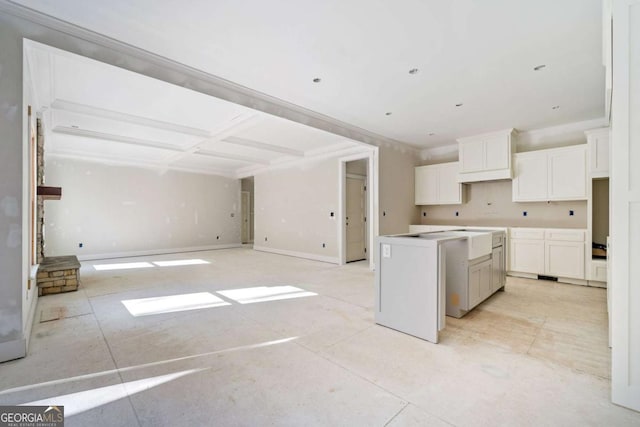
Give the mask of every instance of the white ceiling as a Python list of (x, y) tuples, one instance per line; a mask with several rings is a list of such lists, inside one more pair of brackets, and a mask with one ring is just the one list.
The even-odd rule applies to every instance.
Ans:
[(209, 173), (237, 177), (249, 176), (274, 165), (306, 159), (330, 152), (362, 149), (361, 144), (330, 133), (260, 112), (229, 102), (116, 67), (30, 41), (25, 41), (27, 62), (34, 89), (36, 109), (42, 111), (46, 119), (46, 154), (107, 162)]
[[(601, 0), (397, 0), (325, 0), (319, 1), (193, 0), (185, 2), (110, 0), (107, 7), (96, 7), (94, 2), (79, 0), (15, 0), (14, 2), (99, 33), (375, 133), (423, 148), (454, 142), (455, 138), (509, 127), (526, 130), (597, 118), (604, 116), (604, 71), (601, 61)], [(407, 73), (412, 67), (420, 70), (415, 76)], [(543, 64), (547, 67), (535, 72), (533, 67)], [(319, 84), (311, 81), (316, 77), (323, 79)]]

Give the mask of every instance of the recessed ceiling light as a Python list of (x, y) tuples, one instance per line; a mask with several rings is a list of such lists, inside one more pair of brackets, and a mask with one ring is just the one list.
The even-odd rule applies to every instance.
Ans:
[(541, 70), (547, 66), (545, 64), (541, 64), (541, 65), (536, 66), (532, 69), (535, 71), (537, 71)]
[(554, 110), (556, 110), (560, 108), (560, 106), (558, 105), (556, 105), (551, 108)]
[(418, 68), (413, 68), (409, 70), (409, 74), (415, 75), (416, 74), (420, 71), (419, 70)]
[(315, 77), (312, 81), (315, 83), (320, 83), (322, 81), (321, 78), (316, 77), (316, 79)]
[(463, 103), (459, 103), (455, 104), (455, 107), (459, 107), (463, 106)]
[(72, 128), (76, 128), (76, 129), (80, 127), (76, 125), (71, 125)]
[(385, 115), (388, 116), (392, 115), (392, 112), (386, 112)]

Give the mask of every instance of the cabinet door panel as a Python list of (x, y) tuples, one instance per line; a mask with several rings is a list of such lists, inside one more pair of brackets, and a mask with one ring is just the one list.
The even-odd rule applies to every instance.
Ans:
[(493, 249), (492, 254), (492, 277), (491, 281), (492, 285), (492, 292), (495, 292), (503, 286), (503, 282), (504, 258), (504, 252), (503, 247), (498, 247)]
[(439, 199), (439, 203), (444, 204), (451, 204), (462, 203), (462, 189), (461, 191), (462, 184), (458, 183), (457, 179), (459, 168), (458, 163), (448, 165), (439, 167), (438, 191)]
[(460, 172), (463, 173), (480, 171), (484, 170), (484, 144), (480, 141), (474, 141), (470, 142), (460, 143), (459, 147), (460, 167)]
[(510, 250), (510, 267), (511, 271), (535, 274), (543, 274), (545, 270), (545, 242), (542, 240), (531, 240), (511, 239)]
[(481, 297), (480, 293), (481, 283), (481, 265), (476, 265), (469, 268), (469, 281), (468, 290), (469, 294), (468, 298), (469, 304), (469, 309), (474, 307), (481, 302)]
[(548, 196), (547, 191), (547, 168), (548, 164), (546, 152), (539, 154), (528, 154), (525, 156), (515, 156), (515, 177), (512, 182), (513, 190), (513, 201), (527, 201), (546, 200)]
[(579, 279), (584, 279), (585, 244), (578, 242), (546, 241), (545, 253), (546, 257), (545, 263), (546, 267), (545, 274), (558, 277), (574, 278)]
[(485, 146), (484, 152), (485, 156), (485, 170), (490, 170), (505, 169), (509, 168), (510, 158), (509, 145), (505, 140), (504, 136), (487, 138), (484, 142)]
[(491, 260), (488, 260), (482, 264), (480, 279), (480, 301), (483, 301), (487, 298), (492, 294), (492, 264)]
[(580, 147), (552, 153), (549, 153), (549, 164), (548, 193), (550, 200), (586, 199), (587, 177), (587, 153), (586, 146), (580, 146)]
[(427, 167), (415, 167), (415, 204), (420, 205), (433, 204), (437, 203), (438, 193), (437, 171), (433, 168)]

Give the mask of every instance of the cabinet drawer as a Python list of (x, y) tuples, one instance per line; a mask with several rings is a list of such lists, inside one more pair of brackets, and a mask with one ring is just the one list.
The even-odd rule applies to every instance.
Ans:
[(544, 240), (545, 236), (545, 229), (527, 228), (512, 228), (510, 232), (511, 238), (519, 239), (538, 240)]
[(494, 248), (500, 246), (504, 246), (504, 236), (502, 235), (494, 235), (492, 239), (492, 247)]
[(585, 242), (585, 231), (583, 230), (552, 229), (546, 229), (545, 232), (545, 240), (558, 241)]

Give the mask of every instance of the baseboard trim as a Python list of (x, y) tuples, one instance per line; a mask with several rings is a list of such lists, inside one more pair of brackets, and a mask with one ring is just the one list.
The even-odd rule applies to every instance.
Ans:
[(0, 362), (8, 361), (24, 357), (26, 356), (26, 342), (25, 338), (21, 338), (21, 339), (0, 343)]
[[(584, 286), (588, 286), (589, 281), (582, 279), (578, 279), (562, 277), (557, 277), (557, 282)], [(507, 272), (508, 277), (509, 276), (525, 278), (531, 279), (538, 280), (538, 274), (527, 273), (512, 271)]]
[(261, 246), (256, 246), (254, 245), (253, 249), (257, 251), (272, 253), (282, 255), (295, 257), (334, 264), (340, 264), (338, 257), (332, 257), (313, 254), (302, 252), (285, 250), (272, 248)]
[(81, 255), (77, 255), (79, 261), (103, 260), (106, 259), (125, 258), (143, 256), (158, 255), (179, 253), (203, 251), (223, 249), (238, 248), (242, 247), (242, 243), (235, 243), (233, 244), (210, 245), (179, 248), (163, 249), (158, 249), (139, 251), (122, 252), (101, 254)]

